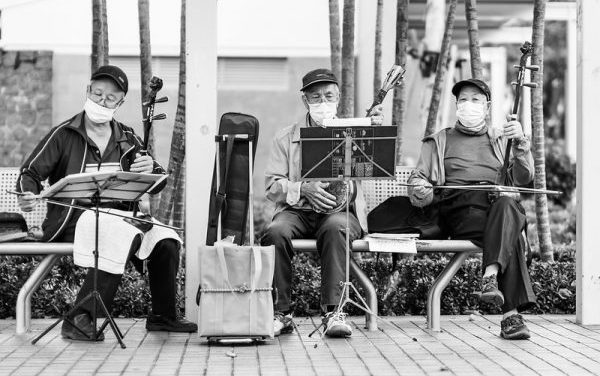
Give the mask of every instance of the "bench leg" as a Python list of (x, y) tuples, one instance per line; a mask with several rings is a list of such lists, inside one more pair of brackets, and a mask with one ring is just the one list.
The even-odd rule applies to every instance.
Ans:
[(448, 264), (436, 279), (433, 284), (428, 293), (427, 310), (427, 327), (432, 330), (437, 332), (441, 331), (440, 324), (440, 314), (441, 306), (440, 299), (442, 293), (467, 258), (470, 256), (471, 252), (456, 252)]
[(45, 256), (29, 277), (19, 292), (16, 305), (16, 334), (25, 334), (30, 329), (31, 309), (31, 295), (36, 290), (58, 260), (62, 256), (55, 254)]
[(360, 286), (364, 289), (366, 296), (366, 300), (369, 308), (373, 314), (365, 313), (366, 325), (367, 330), (372, 331), (377, 331), (377, 319), (378, 305), (376, 291), (369, 277), (363, 272), (355, 261), (351, 258), (351, 271), (354, 276), (357, 280)]

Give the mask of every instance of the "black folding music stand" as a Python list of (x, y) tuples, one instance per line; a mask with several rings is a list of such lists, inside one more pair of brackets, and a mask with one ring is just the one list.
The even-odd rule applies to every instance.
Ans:
[[(57, 199), (71, 199), (70, 205), (59, 201), (50, 201), (51, 203), (78, 208), (83, 208), (79, 205), (75, 205), (74, 201), (90, 202), (95, 213), (95, 248), (93, 252), (94, 260), (93, 290), (72, 308), (31, 342), (34, 344), (63, 320), (90, 339), (96, 342), (108, 324), (111, 328), (122, 348), (126, 348), (123, 339), (123, 335), (116, 324), (97, 290), (98, 254), (98, 239), (100, 204), (105, 202), (118, 201), (138, 201), (142, 195), (151, 190), (168, 176), (167, 175), (147, 174), (117, 171), (118, 172), (97, 172), (74, 174), (64, 177), (41, 194), (39, 198), (52, 200)], [(76, 326), (69, 316), (90, 299), (93, 301), (92, 321), (93, 325), (93, 334), (89, 336)], [(97, 305), (98, 303), (106, 318), (101, 327), (97, 328)], [(91, 209), (87, 207), (83, 209)]]
[[(343, 181), (348, 185), (354, 180), (395, 179), (395, 143), (397, 126), (379, 126), (377, 127), (309, 127), (300, 129), (301, 180), (336, 181)], [(341, 312), (347, 303), (353, 304), (363, 311), (376, 317), (377, 313), (371, 311), (350, 280), (350, 240), (349, 217), (349, 189), (346, 189), (346, 221), (345, 236), (346, 244), (345, 281), (339, 283), (343, 286), (337, 312)], [(351, 288), (361, 302), (354, 302), (350, 297)]]

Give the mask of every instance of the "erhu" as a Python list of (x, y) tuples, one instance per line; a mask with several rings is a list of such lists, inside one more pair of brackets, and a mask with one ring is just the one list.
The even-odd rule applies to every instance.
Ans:
[[(163, 88), (163, 82), (161, 78), (153, 76), (148, 83), (150, 90), (146, 101), (142, 102), (142, 107), (144, 111), (143, 124), (143, 143), (142, 150), (140, 150), (140, 155), (148, 155), (148, 147), (150, 134), (153, 123), (153, 121), (166, 119), (166, 113), (161, 113), (154, 116), (154, 108), (156, 103), (168, 102), (168, 97), (164, 96), (157, 99), (157, 93)], [(152, 226), (152, 224), (148, 222), (144, 223), (140, 221), (132, 219), (126, 219), (127, 222), (137, 227), (144, 232), (149, 230)], [(136, 218), (149, 219), (151, 215), (143, 214), (138, 216), (138, 205), (134, 205), (133, 217)]]
[[(350, 203), (354, 201), (356, 197), (356, 184), (352, 181), (348, 183), (345, 181), (333, 181), (324, 189), (336, 197), (336, 205), (334, 208), (325, 211), (315, 208), (315, 211), (328, 214), (336, 213), (344, 210), (347, 203), (346, 198), (347, 196)], [(389, 70), (383, 83), (378, 93), (375, 97), (372, 104), (366, 113), (367, 118), (370, 115), (372, 110), (383, 102), (389, 90), (398, 85), (405, 72), (405, 69), (399, 65), (393, 65), (391, 69)], [(345, 195), (348, 189), (348, 196)]]
[[(518, 114), (521, 96), (522, 87), (536, 88), (538, 84), (531, 82), (525, 82), (525, 74), (527, 70), (534, 71), (538, 71), (540, 66), (534, 65), (527, 65), (528, 60), (533, 52), (533, 46), (530, 42), (525, 41), (520, 48), (522, 54), (520, 60), (519, 65), (514, 65), (514, 68), (517, 69), (517, 80), (511, 83), (511, 84), (515, 86), (515, 93), (511, 115), (510, 114), (511, 120), (516, 119)], [(509, 139), (506, 146), (503, 164), (498, 183), (507, 186), (512, 186), (512, 180), (508, 173), (508, 170), (513, 139)], [(518, 191), (510, 193), (512, 192), (502, 192), (490, 192), (490, 198), (492, 201), (498, 198), (498, 196), (507, 195), (515, 196), (516, 199), (519, 195)]]

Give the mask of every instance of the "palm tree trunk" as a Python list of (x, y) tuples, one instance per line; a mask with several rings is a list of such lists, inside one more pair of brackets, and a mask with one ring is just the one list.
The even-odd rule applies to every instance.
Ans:
[(342, 60), (342, 76), (341, 99), (340, 108), (341, 106), (340, 117), (354, 117), (354, 75), (355, 71), (354, 56), (354, 34), (355, 0), (345, 0), (343, 12), (343, 25)]
[(382, 40), (381, 42), (382, 34), (383, 5), (384, 0), (377, 0), (376, 22), (375, 35), (374, 65), (373, 95), (375, 97), (376, 97), (381, 87), (382, 79), (381, 65), (382, 51)]
[(425, 136), (432, 134), (436, 131), (437, 119), (437, 115), (444, 81), (447, 69), (450, 49), (450, 43), (453, 31), (457, 0), (450, 0), (447, 16), (444, 35), (440, 54), (437, 65), (436, 77), (432, 91), (432, 95), (425, 132)]
[[(186, 75), (185, 42), (185, 9), (186, 0), (182, 0), (181, 5), (181, 25), (180, 48), (180, 61), (179, 84), (178, 102), (173, 131), (171, 145), (168, 169), (170, 175), (167, 180), (167, 186), (162, 190), (158, 215), (158, 219), (164, 223), (170, 223), (172, 218), (173, 210), (176, 200), (182, 200), (183, 194), (177, 193), (184, 188), (177, 183), (182, 181), (183, 166), (185, 154), (185, 101), (186, 83), (185, 79)], [(179, 201), (176, 205), (183, 205)]]
[(185, 229), (185, 182), (186, 178), (185, 171), (185, 159), (181, 166), (181, 171), (179, 175), (178, 181), (176, 184), (176, 196), (174, 201), (173, 214), (173, 226), (180, 227)]
[(109, 53), (108, 44), (108, 32), (106, 8), (106, 0), (92, 0), (92, 43), (91, 66), (91, 71), (93, 72), (101, 66), (108, 64), (108, 57)]
[[(149, 0), (138, 0), (138, 15), (139, 23), (140, 45), (141, 98), (141, 103), (142, 117), (146, 116), (147, 106), (143, 104), (149, 101), (150, 88), (148, 84), (153, 75), (152, 68), (152, 60), (149, 18)], [(154, 135), (153, 128), (150, 128), (148, 140), (148, 154), (155, 156)], [(159, 204), (160, 195), (150, 195), (150, 214), (155, 214)]]
[(478, 29), (478, 23), (476, 6), (476, 0), (465, 0), (465, 13), (467, 22), (469, 41), (471, 73), (472, 78), (481, 79), (483, 78), (482, 65), (479, 42)]
[[(545, 156), (544, 117), (543, 116), (543, 65), (544, 29), (546, 0), (535, 0), (534, 5), (533, 30), (532, 41), (534, 48), (532, 56), (532, 64), (540, 66), (538, 72), (532, 72), (532, 81), (536, 83), (537, 87), (532, 90), (532, 117), (534, 162), (535, 168), (534, 187), (538, 189), (546, 189)], [(540, 253), (543, 260), (553, 260), (553, 248), (550, 233), (547, 196), (539, 193), (536, 197), (536, 213), (538, 237), (540, 248)]]
[(329, 19), (330, 41), (331, 63), (331, 69), (338, 80), (341, 80), (341, 43), (340, 21), (339, 8), (339, 0), (329, 0)]
[[(395, 165), (400, 165), (402, 162), (402, 154), (401, 150), (403, 141), (403, 130), (406, 108), (406, 88), (404, 80), (400, 80), (400, 86), (394, 89), (393, 105), (392, 110), (392, 124), (397, 125), (396, 146), (396, 152)], [(409, 0), (398, 0), (397, 7), (396, 30), (396, 53), (395, 63), (406, 68), (408, 43), (408, 8)]]

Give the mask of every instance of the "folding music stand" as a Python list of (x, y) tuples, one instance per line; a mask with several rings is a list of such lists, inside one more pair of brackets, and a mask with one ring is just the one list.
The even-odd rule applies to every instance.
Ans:
[[(370, 127), (309, 127), (300, 129), (301, 180), (309, 181), (313, 180), (324, 181), (343, 181), (348, 185), (354, 180), (395, 179), (395, 143), (397, 126), (382, 126)], [(364, 312), (376, 316), (378, 312), (372, 312), (365, 301), (350, 280), (349, 189), (345, 189), (346, 219), (345, 238), (346, 242), (345, 281), (339, 281), (343, 287), (336, 312), (341, 312), (347, 303), (353, 304)], [(361, 303), (353, 301), (350, 297), (350, 290), (354, 291)]]
[[(119, 201), (138, 201), (142, 195), (151, 190), (167, 177), (167, 175), (150, 174), (116, 171), (118, 172), (93, 172), (68, 175), (54, 184), (39, 196), (43, 199), (72, 199), (71, 204), (49, 201), (56, 204), (78, 208), (83, 207), (73, 204), (75, 200), (91, 202), (95, 215), (95, 237), (93, 290), (31, 342), (34, 344), (63, 320), (93, 341), (97, 341), (99, 336), (109, 324), (120, 345), (124, 349), (123, 335), (116, 324), (97, 290), (98, 254), (98, 239), (100, 204), (104, 202)], [(87, 335), (68, 317), (91, 298), (93, 302), (93, 310), (92, 315), (93, 331), (92, 336)], [(101, 327), (97, 328), (97, 305), (98, 303), (106, 318)]]

